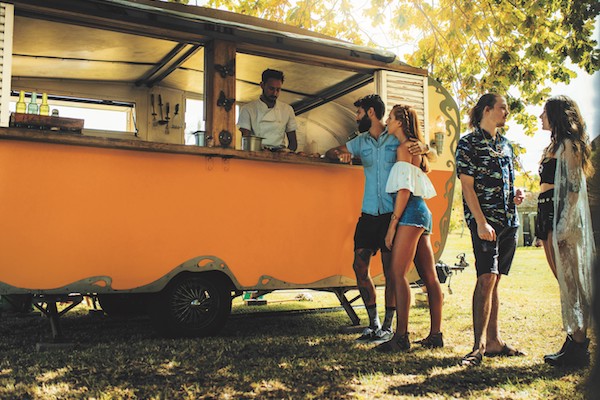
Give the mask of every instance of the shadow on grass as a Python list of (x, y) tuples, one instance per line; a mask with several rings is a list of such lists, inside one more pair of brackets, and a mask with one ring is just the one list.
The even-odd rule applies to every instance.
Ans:
[(511, 385), (528, 386), (539, 380), (559, 379), (570, 371), (554, 370), (540, 363), (512, 366), (490, 363), (478, 368), (466, 369), (457, 366), (460, 357), (449, 348), (433, 351), (417, 348), (409, 354), (376, 354), (370, 346), (358, 345), (354, 342), (355, 335), (340, 333), (340, 328), (348, 324), (348, 318), (343, 312), (331, 313), (268, 317), (254, 315), (232, 318), (218, 336), (192, 339), (164, 339), (156, 336), (148, 318), (115, 319), (88, 315), (73, 315), (63, 319), (63, 328), (70, 341), (76, 343), (72, 349), (41, 352), (32, 351), (35, 342), (50, 337), (48, 321), (40, 317), (10, 318), (2, 320), (0, 346), (3, 355), (0, 364), (0, 398), (45, 398), (38, 395), (43, 386), (50, 391), (58, 391), (57, 398), (105, 397), (126, 398), (323, 398), (354, 399), (360, 391), (391, 396), (408, 397), (425, 397), (434, 393), (466, 398), (492, 387)]
[[(577, 371), (569, 369), (554, 369), (542, 363), (530, 365), (506, 366), (492, 366), (484, 364), (478, 367), (472, 368), (459, 367), (459, 369), (452, 368), (451, 372), (440, 371), (434, 375), (427, 374), (427, 368), (423, 368), (425, 363), (420, 362), (418, 366), (411, 368), (403, 368), (401, 373), (410, 374), (423, 374), (428, 375), (424, 380), (417, 383), (410, 383), (390, 386), (387, 390), (387, 394), (399, 396), (427, 396), (433, 392), (445, 394), (454, 397), (467, 397), (478, 392), (483, 392), (490, 388), (511, 387), (517, 386), (522, 387), (533, 386), (540, 381), (558, 380)], [(431, 366), (450, 367), (456, 366), (461, 357), (449, 357), (447, 362)], [(582, 393), (585, 388), (580, 382), (578, 392)]]

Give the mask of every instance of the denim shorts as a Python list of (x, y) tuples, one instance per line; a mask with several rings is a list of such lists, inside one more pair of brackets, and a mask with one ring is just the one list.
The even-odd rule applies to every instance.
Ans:
[(404, 210), (399, 220), (399, 225), (412, 226), (424, 228), (425, 230), (424, 234), (430, 234), (432, 229), (432, 215), (425, 202), (422, 197), (416, 196), (411, 193), (411, 194)]

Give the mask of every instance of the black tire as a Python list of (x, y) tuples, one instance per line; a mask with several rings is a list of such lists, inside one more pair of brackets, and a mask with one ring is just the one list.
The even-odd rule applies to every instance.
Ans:
[(196, 337), (213, 335), (222, 328), (231, 312), (232, 297), (230, 288), (222, 277), (212, 274), (184, 274), (171, 281), (164, 290), (156, 295), (149, 313), (155, 327), (160, 334), (167, 337)]
[(146, 315), (149, 304), (150, 295), (146, 294), (97, 294), (99, 305), (106, 314), (112, 317), (122, 317), (140, 315)]

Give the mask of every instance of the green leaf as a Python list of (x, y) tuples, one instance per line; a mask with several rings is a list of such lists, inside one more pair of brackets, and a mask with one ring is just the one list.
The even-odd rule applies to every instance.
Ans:
[(224, 7), (233, 11), (306, 28), (358, 44), (367, 43), (372, 46), (377, 46), (375, 38), (367, 36), (366, 23), (376, 27), (389, 23), (388, 36), (415, 41), (415, 50), (403, 60), (414, 66), (426, 69), (450, 90), (465, 113), (482, 92), (520, 93), (518, 102), (512, 105), (520, 110), (515, 118), (527, 132), (533, 132), (535, 125), (521, 106), (541, 104), (550, 92), (549, 83), (569, 83), (575, 73), (564, 65), (568, 60), (591, 74), (600, 70), (600, 51), (593, 37), (594, 25), (600, 13), (600, 3), (596, 0), (436, 0), (365, 0), (368, 4), (347, 0), (300, 0), (293, 2), (283, 0), (210, 0), (207, 6)]

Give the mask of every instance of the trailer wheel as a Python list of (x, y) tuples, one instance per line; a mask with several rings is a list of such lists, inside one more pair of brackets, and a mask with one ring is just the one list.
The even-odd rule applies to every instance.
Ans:
[(130, 316), (139, 315), (144, 315), (147, 311), (149, 295), (145, 294), (97, 294), (99, 305), (106, 314), (112, 317)]
[(200, 274), (186, 274), (175, 279), (161, 292), (156, 294), (155, 299), (149, 313), (155, 327), (160, 334), (169, 337), (192, 337), (212, 335), (221, 329), (225, 323), (231, 311), (232, 296), (230, 290), (222, 278), (216, 275)]

